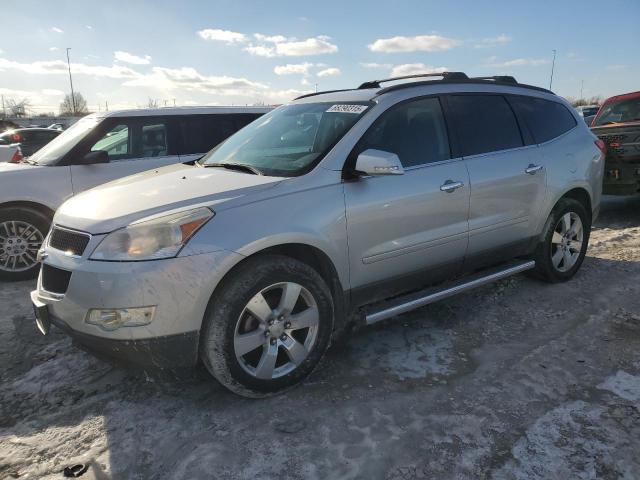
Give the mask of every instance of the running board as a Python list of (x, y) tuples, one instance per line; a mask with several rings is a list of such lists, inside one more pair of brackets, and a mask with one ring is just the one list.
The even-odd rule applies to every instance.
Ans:
[(485, 271), (470, 277), (461, 279), (461, 283), (454, 284), (443, 289), (432, 289), (400, 297), (389, 302), (385, 302), (385, 308), (374, 312), (365, 314), (365, 323), (369, 325), (401, 314), (460, 293), (513, 275), (531, 269), (535, 268), (535, 261), (520, 262), (522, 263), (512, 264), (506, 268), (503, 266), (498, 269), (494, 269), (489, 272)]

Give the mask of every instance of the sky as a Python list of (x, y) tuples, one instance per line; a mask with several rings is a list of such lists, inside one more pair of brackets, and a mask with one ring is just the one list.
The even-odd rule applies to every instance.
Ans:
[(150, 98), (162, 105), (214, 105), (279, 104), (311, 91), (354, 87), (367, 80), (420, 72), (461, 71), (474, 76), (504, 74), (514, 75), (518, 81), (549, 88), (553, 51), (557, 50), (552, 89), (564, 97), (594, 96), (608, 96), (640, 89), (640, 0), (578, 1), (469, 1), (399, 0), (383, 2), (352, 0), (295, 1), (283, 0), (260, 1), (226, 0), (194, 1), (39, 1), (24, 0), (3, 6), (3, 33), (0, 48), (0, 93), (6, 99), (29, 99), (33, 114), (56, 111), (69, 87), (65, 48), (70, 48), (74, 88), (86, 98), (91, 111), (147, 106)]

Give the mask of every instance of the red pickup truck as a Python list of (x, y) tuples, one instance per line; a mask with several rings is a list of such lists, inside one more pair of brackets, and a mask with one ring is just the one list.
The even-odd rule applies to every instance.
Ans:
[(603, 194), (620, 195), (630, 195), (640, 193), (640, 91), (607, 98), (592, 121), (591, 129), (606, 145), (607, 151), (605, 163), (605, 174), (603, 188)]

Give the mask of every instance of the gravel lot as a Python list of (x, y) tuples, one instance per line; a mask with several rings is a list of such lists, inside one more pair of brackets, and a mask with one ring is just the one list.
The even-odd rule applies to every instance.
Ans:
[(44, 338), (35, 330), (28, 295), (34, 283), (0, 284), (0, 478), (62, 478), (61, 469), (73, 463), (91, 464), (83, 478), (311, 478), (424, 479), (640, 478), (640, 198), (607, 199), (592, 235), (589, 253), (579, 274), (569, 284), (547, 285), (521, 275), (462, 295), (363, 330), (331, 349), (321, 367), (300, 387), (285, 395), (265, 400), (245, 400), (227, 392), (199, 369), (181, 378), (150, 377), (113, 368), (72, 347), (70, 341), (59, 332)]

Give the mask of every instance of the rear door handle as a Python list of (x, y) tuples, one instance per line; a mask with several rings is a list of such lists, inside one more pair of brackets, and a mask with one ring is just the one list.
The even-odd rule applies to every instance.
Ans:
[(525, 173), (530, 174), (532, 175), (541, 170), (544, 168), (543, 165), (539, 165), (529, 164), (529, 166), (525, 169)]
[(464, 182), (448, 180), (446, 182), (439, 187), (441, 191), (450, 193), (464, 186)]

